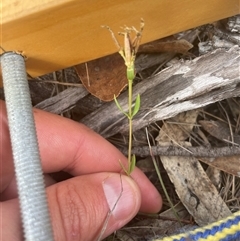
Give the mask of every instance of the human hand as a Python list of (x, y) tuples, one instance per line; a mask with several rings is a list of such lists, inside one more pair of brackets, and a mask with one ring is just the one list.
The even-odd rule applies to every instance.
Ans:
[[(121, 188), (123, 188), (122, 194), (110, 217), (109, 222), (102, 238), (107, 236), (127, 223), (134, 217), (139, 210), (143, 212), (157, 212), (161, 208), (162, 202), (161, 198), (156, 189), (137, 167), (131, 174), (132, 178), (119, 174), (121, 170), (119, 159), (123, 163), (127, 162), (126, 158), (113, 146), (103, 138), (83, 125), (62, 117), (38, 110), (34, 108), (34, 115), (38, 138), (43, 171), (46, 175), (47, 190), (47, 194), (55, 241), (79, 240), (96, 240), (100, 233), (110, 207), (114, 205), (121, 192)], [(1, 236), (2, 240), (14, 241), (23, 240), (23, 237), (13, 164), (5, 106), (4, 102), (0, 101), (0, 120), (1, 126), (0, 137), (0, 180), (1, 220), (2, 218)], [(62, 182), (56, 183), (46, 174), (63, 171), (75, 176)]]

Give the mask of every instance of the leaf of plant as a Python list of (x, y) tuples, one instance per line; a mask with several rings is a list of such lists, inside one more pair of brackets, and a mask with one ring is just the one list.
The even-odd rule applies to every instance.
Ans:
[(134, 155), (132, 155), (131, 160), (131, 162), (129, 170), (129, 176), (131, 174), (134, 169), (136, 165), (136, 156)]
[(138, 94), (135, 101), (135, 105), (133, 110), (132, 117), (134, 117), (138, 112), (140, 108), (140, 95)]
[(129, 118), (129, 117), (128, 113), (124, 112), (124, 111), (120, 105), (115, 95), (114, 96), (114, 100), (116, 105), (121, 112)]

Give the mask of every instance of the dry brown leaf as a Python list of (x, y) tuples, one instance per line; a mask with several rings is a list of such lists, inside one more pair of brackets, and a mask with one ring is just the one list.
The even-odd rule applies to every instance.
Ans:
[(180, 199), (189, 212), (191, 214), (198, 225), (203, 226), (220, 219), (226, 217), (231, 214), (231, 213), (227, 206), (218, 193), (215, 187), (211, 182), (200, 164), (195, 158), (189, 157), (178, 157), (161, 157), (164, 166), (171, 180), (174, 184), (177, 193)]
[(194, 46), (186, 40), (184, 39), (175, 40), (165, 41), (161, 39), (159, 40), (157, 40), (150, 43), (145, 44), (141, 46), (140, 47), (138, 51), (140, 54), (140, 52), (149, 53), (155, 53), (163, 52), (180, 53), (185, 54)]
[(117, 97), (121, 92), (127, 84), (126, 71), (126, 67), (122, 58), (119, 53), (116, 53), (111, 55), (91, 61), (86, 64), (85, 63), (81, 64), (75, 66), (76, 71), (82, 82), (85, 87), (91, 94), (104, 101), (110, 101), (114, 99), (114, 95)]
[(219, 121), (212, 121), (200, 120), (199, 122), (205, 131), (206, 131), (211, 135), (216, 138), (220, 140), (230, 140), (231, 137), (229, 129), (227, 124), (223, 123)]
[[(116, 53), (111, 55), (91, 61), (87, 63), (80, 64), (75, 66), (76, 71), (86, 89), (93, 95), (101, 100), (106, 101), (110, 101), (114, 99), (114, 95), (117, 97), (121, 92), (127, 84), (126, 71), (126, 67), (122, 58), (119, 53)], [(140, 47), (138, 52), (156, 53), (161, 52), (183, 53), (184, 54), (194, 46), (187, 41), (183, 39), (179, 40), (172, 40), (167, 42), (163, 42), (163, 40), (159, 40), (151, 42), (141, 46)]]
[(208, 166), (206, 170), (206, 173), (209, 178), (214, 186), (216, 187), (218, 191), (220, 190), (222, 181), (222, 174), (220, 170), (214, 167), (210, 166)]
[(209, 165), (210, 166), (214, 167), (221, 170), (225, 172), (233, 175), (238, 176), (240, 177), (240, 156), (233, 156), (229, 157), (225, 157), (209, 158), (202, 158), (199, 160)]
[(165, 121), (161, 131), (156, 139), (158, 141), (168, 142), (172, 140), (183, 141), (184, 141), (189, 137), (193, 127), (195, 125), (197, 116), (198, 116), (199, 110), (192, 110), (190, 111), (184, 112), (179, 114), (175, 117), (169, 119)]
[[(231, 157), (227, 157), (207, 158), (201, 158), (200, 160), (208, 165), (216, 168), (225, 172), (233, 175), (240, 176), (240, 156), (229, 156)], [(229, 128), (229, 126), (225, 123), (218, 121), (211, 121), (201, 120), (199, 122), (205, 131), (206, 131), (211, 135), (216, 138), (223, 141), (227, 140), (231, 141), (231, 134)], [(240, 144), (240, 136), (238, 135), (233, 135), (235, 143)]]
[[(161, 156), (162, 163), (175, 187), (177, 193), (180, 199), (189, 212), (194, 218), (197, 224), (201, 226), (220, 219), (231, 214), (231, 213), (227, 206), (219, 195), (215, 187), (211, 182), (197, 159), (192, 157), (173, 157)], [(186, 136), (180, 127), (171, 127), (169, 122), (166, 127), (164, 124), (157, 139), (160, 145), (170, 145), (167, 141), (171, 142), (174, 136), (174, 143), (186, 146), (192, 145), (186, 141), (183, 145), (183, 140)], [(186, 112), (174, 117), (174, 122), (184, 122), (184, 116), (187, 121), (191, 120), (191, 125), (189, 125), (189, 131), (196, 121), (197, 115), (198, 112)], [(167, 122), (173, 121), (172, 119)], [(166, 138), (167, 135), (169, 139)]]

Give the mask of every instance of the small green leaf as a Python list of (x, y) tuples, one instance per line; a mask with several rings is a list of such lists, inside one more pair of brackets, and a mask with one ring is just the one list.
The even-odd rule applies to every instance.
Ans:
[(129, 170), (129, 174), (131, 174), (134, 169), (136, 165), (136, 156), (134, 155), (132, 155), (131, 162)]
[(120, 105), (115, 95), (114, 96), (114, 100), (116, 105), (121, 112), (129, 118), (129, 117), (128, 113), (124, 112), (124, 111)]
[(138, 94), (135, 101), (135, 105), (133, 110), (132, 117), (134, 117), (138, 112), (140, 108), (140, 95)]

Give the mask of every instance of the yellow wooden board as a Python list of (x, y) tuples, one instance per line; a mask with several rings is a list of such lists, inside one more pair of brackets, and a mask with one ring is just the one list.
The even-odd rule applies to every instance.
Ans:
[(39, 76), (56, 70), (61, 69), (104, 56), (117, 51), (108, 31), (100, 27), (102, 25), (108, 25), (116, 32), (120, 30), (120, 26), (128, 25), (132, 25), (138, 28), (140, 23), (140, 18), (145, 19), (145, 27), (142, 41), (143, 43), (151, 41), (194, 27), (238, 14), (240, 11), (240, 0), (183, 0), (179, 1), (161, 0), (100, 0), (96, 1), (76, 0), (1, 0), (1, 47), (8, 51), (22, 51), (27, 57), (27, 71), (32, 76)]

